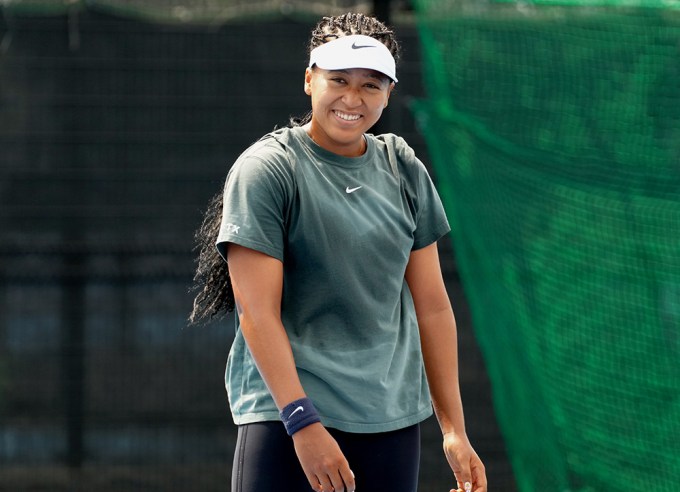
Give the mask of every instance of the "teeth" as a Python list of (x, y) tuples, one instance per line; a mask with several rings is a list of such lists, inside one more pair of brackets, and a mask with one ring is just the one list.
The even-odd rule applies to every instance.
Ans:
[(340, 111), (335, 111), (335, 114), (342, 119), (348, 121), (355, 121), (357, 120), (362, 116), (358, 115), (351, 115), (339, 112)]

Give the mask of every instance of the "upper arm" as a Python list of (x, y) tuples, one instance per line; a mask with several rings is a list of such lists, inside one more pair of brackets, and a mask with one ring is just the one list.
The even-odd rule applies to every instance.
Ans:
[(227, 243), (227, 258), (230, 276), (237, 308), (239, 315), (255, 316), (265, 314), (280, 316), (280, 309), (283, 281), (283, 265), (281, 261), (264, 253), (233, 243)]
[(421, 318), (428, 315), (451, 309), (450, 303), (442, 275), (438, 252), (437, 243), (433, 243), (425, 247), (411, 252), (405, 275), (407, 282), (413, 298), (417, 316)]
[(286, 223), (295, 186), (295, 180), (283, 150), (273, 143), (266, 145), (260, 143), (240, 157), (230, 170), (224, 185), (222, 215), (220, 228), (216, 242), (218, 250), (224, 257), (229, 243), (237, 243), (248, 248), (256, 250), (283, 261), (285, 245)]

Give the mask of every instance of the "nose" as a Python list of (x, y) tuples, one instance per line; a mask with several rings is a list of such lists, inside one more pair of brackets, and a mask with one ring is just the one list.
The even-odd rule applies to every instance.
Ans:
[(357, 107), (361, 105), (362, 103), (361, 95), (359, 90), (354, 88), (349, 87), (343, 95), (342, 99), (344, 104), (349, 108)]

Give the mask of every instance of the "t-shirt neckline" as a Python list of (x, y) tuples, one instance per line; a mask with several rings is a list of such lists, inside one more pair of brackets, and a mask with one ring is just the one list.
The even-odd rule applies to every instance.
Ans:
[(372, 160), (374, 149), (374, 143), (367, 133), (363, 135), (367, 145), (366, 150), (361, 156), (353, 157), (342, 156), (334, 153), (318, 145), (309, 135), (303, 127), (294, 127), (293, 131), (298, 139), (310, 152), (329, 164), (347, 168), (356, 168), (361, 167), (366, 163)]

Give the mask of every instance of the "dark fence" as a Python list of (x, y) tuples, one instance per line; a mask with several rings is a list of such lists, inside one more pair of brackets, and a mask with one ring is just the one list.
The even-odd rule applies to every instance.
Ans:
[[(77, 17), (0, 18), (0, 375), (0, 490), (227, 490), (234, 435), (223, 387), (224, 364), (232, 334), (231, 318), (198, 327), (186, 327), (192, 300), (193, 235), (209, 198), (218, 192), (231, 162), (252, 140), (308, 110), (309, 102), (302, 90), (309, 24), (298, 21), (243, 23), (212, 29), (152, 25), (84, 11)], [(467, 405), (469, 432), (499, 489), (512, 490), (512, 479), (492, 412), (490, 391), (457, 277), (448, 241), (442, 244), (445, 268), (460, 322), (462, 383)], [(416, 28), (405, 26), (399, 29), (405, 50), (399, 86), (378, 130), (402, 134), (427, 163), (427, 153), (408, 106), (421, 92)], [(442, 454), (436, 424), (431, 419), (424, 427), (422, 490), (444, 490), (452, 482)]]

